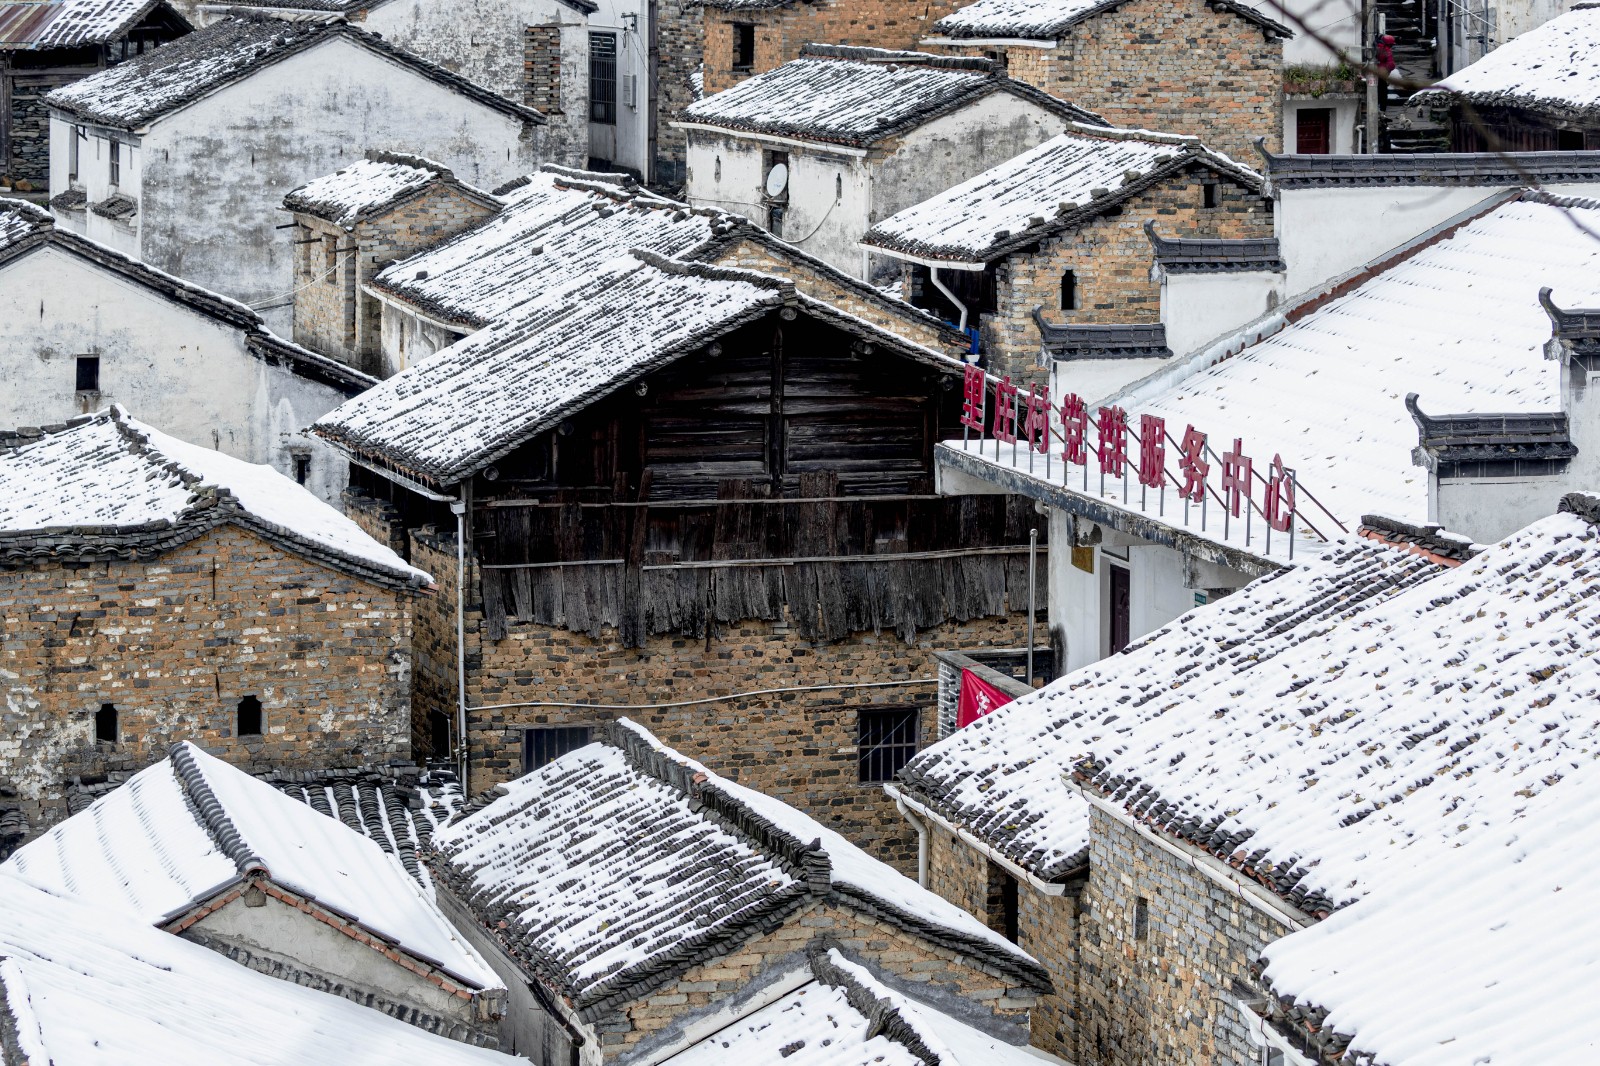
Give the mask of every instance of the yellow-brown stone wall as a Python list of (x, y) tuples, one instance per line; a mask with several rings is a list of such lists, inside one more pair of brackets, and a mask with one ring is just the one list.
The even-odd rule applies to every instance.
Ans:
[(879, 970), (926, 989), (923, 996), (936, 999), (941, 993), (960, 997), (1003, 1018), (1024, 1020), (1038, 993), (957, 953), (910, 935), (898, 927), (836, 903), (819, 902), (799, 911), (773, 932), (752, 939), (730, 953), (689, 970), (678, 979), (624, 1009), (620, 1015), (599, 1027), (605, 1059), (613, 1059), (689, 1014), (736, 995), (768, 973), (803, 964), (807, 945), (821, 938), (852, 958), (874, 964)]
[[(62, 818), (63, 786), (73, 777), (136, 770), (165, 757), (172, 743), (186, 739), (248, 770), (353, 766), (409, 757), (411, 612), (417, 594), (378, 585), (281, 548), (235, 526), (222, 526), (149, 562), (52, 563), (0, 571), (0, 709), (5, 726), (0, 744), (0, 785), (20, 796), (36, 829)], [(263, 705), (263, 735), (236, 737), (237, 703), (251, 694)], [(95, 740), (95, 712), (108, 702), (118, 709), (118, 743)]]

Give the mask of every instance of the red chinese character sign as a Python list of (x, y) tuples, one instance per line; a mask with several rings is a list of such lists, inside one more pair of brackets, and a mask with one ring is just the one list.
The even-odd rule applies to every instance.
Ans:
[(1222, 454), (1221, 489), (1224, 503), (1232, 516), (1239, 517), (1241, 513), (1241, 500), (1247, 507), (1251, 496), (1252, 460), (1242, 452), (1242, 439), (1235, 437), (1232, 450)]
[(1180, 450), (1179, 464), (1184, 480), (1180, 487), (1179, 494), (1181, 498), (1196, 503), (1204, 502), (1209, 464), (1204, 457), (1207, 436), (1190, 425), (1186, 429)]
[(1017, 426), (1018, 416), (1017, 405), (1018, 389), (1007, 375), (995, 388), (995, 407), (991, 430), (994, 440), (1006, 443), (1015, 443), (1017, 439)]
[(1280, 455), (1275, 455), (1269, 470), (1264, 506), (1265, 517), (1271, 528), (1280, 532), (1290, 532), (1296, 504), (1294, 472), (1286, 468)]
[(1062, 454), (1063, 461), (1068, 464), (1083, 466), (1087, 461), (1087, 438), (1088, 418), (1086, 402), (1077, 394), (1069, 394), (1062, 400), (1061, 417), (1064, 446)]
[(1098, 414), (1098, 454), (1100, 473), (1121, 477), (1127, 462), (1127, 414), (1120, 406), (1100, 407)]
[(984, 421), (986, 394), (986, 376), (983, 370), (972, 364), (967, 364), (964, 373), (964, 394), (960, 424), (964, 427), (977, 430), (981, 433), (984, 427)]
[(970, 670), (962, 669), (957, 706), (957, 728), (966, 726), (1012, 700), (1012, 696), (983, 680)]
[(1141, 416), (1140, 441), (1140, 455), (1138, 479), (1141, 486), (1158, 489), (1162, 487), (1165, 467), (1165, 422), (1163, 418), (1146, 414)]
[(1031, 384), (1026, 403), (1026, 416), (1024, 426), (1024, 436), (1030, 449), (1046, 454), (1050, 448), (1049, 433), (1049, 391), (1047, 387), (1041, 391), (1039, 386)]

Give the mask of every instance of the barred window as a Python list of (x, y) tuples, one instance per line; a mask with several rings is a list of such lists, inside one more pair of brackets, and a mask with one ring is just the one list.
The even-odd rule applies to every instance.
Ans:
[(858, 747), (859, 779), (862, 783), (891, 781), (898, 771), (910, 761), (917, 749), (919, 715), (916, 708), (881, 709), (858, 711)]
[(590, 33), (590, 122), (614, 125), (617, 121), (617, 36), (613, 33)]
[(587, 745), (591, 742), (591, 728), (587, 726), (573, 727), (533, 728), (524, 730), (522, 756), (522, 773), (527, 774), (542, 767), (563, 755)]

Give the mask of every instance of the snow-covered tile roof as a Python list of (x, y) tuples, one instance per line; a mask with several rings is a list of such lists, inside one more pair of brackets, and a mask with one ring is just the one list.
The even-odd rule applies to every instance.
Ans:
[(1561, 306), (1600, 305), (1600, 246), (1590, 234), (1600, 229), (1600, 209), (1521, 200), (1504, 204), (1413, 252), (1339, 298), (1326, 302), (1271, 336), (1170, 386), (1162, 380), (1129, 389), (1116, 401), (1129, 411), (1164, 416), (1169, 427), (1192, 425), (1208, 434), (1213, 447), (1240, 438), (1260, 470), (1277, 452), (1330, 511), (1352, 527), (1362, 514), (1378, 513), (1417, 523), (1427, 521), (1427, 470), (1412, 464), (1419, 431), (1404, 407), (1407, 393), (1419, 393), (1421, 409), (1429, 414), (1558, 411), (1560, 367), (1542, 354), (1552, 328), (1537, 299), (1540, 287), (1551, 286)]
[(646, 730), (624, 719), (609, 727), (607, 740), (581, 748), (508, 785), (505, 796), (435, 834), (434, 873), (505, 938), (550, 986), (581, 1009), (616, 997), (629, 998), (676, 967), (718, 954), (728, 937), (787, 915), (812, 899), (828, 896), (863, 905), (920, 936), (960, 946), (963, 951), (1033, 980), (1044, 980), (1037, 963), (967, 914), (870, 857), (806, 815), (727, 781), (658, 743)]
[(0, 51), (33, 51), (84, 47), (115, 42), (165, 0), (0, 0)]
[(29, 885), (24, 880), (0, 872), (0, 986), (3, 990), (8, 1030), (27, 1062), (57, 1066), (118, 1066), (135, 1063), (161, 1063), (165, 1066), (375, 1066), (399, 1062), (431, 1063), (440, 1066), (506, 1066), (518, 1060), (434, 1035), (356, 1003), (253, 971), (209, 949), (156, 929), (122, 912)]
[(435, 318), (479, 329), (515, 308), (536, 304), (560, 304), (567, 289), (596, 282), (600, 270), (629, 270), (626, 252), (635, 247), (671, 257), (684, 253), (733, 223), (714, 214), (658, 197), (616, 176), (584, 175), (549, 166), (503, 194), (508, 203), (501, 212), (451, 239), (387, 267), (374, 279), (374, 288)]
[[(1084, 705), (1070, 675), (1055, 699), (1100, 722), (1079, 770), (1083, 780), (1143, 821), (1222, 856), (1308, 912), (1318, 914), (1366, 896), (1377, 897), (1406, 872), (1510, 824), (1531, 798), (1600, 754), (1600, 666), (1594, 634), (1600, 623), (1600, 499), (1568, 495), (1560, 513), (1540, 521), (1470, 559), (1324, 630), (1302, 630), (1294, 647), (1264, 660), (1238, 654), (1131, 674), (1124, 659), (1104, 667), (1121, 681), (1121, 698)], [(1169, 692), (1170, 677), (1183, 668), (1205, 672), (1210, 679)]]
[(0, 258), (5, 257), (9, 251), (29, 239), (53, 230), (54, 220), (49, 212), (26, 201), (7, 197), (0, 197)]
[(453, 929), (421, 886), (373, 841), (188, 743), (177, 746), (171, 757), (140, 772), (121, 787), (22, 847), (4, 865), (5, 870), (32, 882), (159, 925), (206, 901), (217, 889), (255, 873), (354, 918), (359, 924), (477, 988), (503, 987), (481, 957)]
[[(1119, 8), (1126, 0), (977, 0), (934, 23), (934, 34), (950, 38), (1002, 38), (1052, 40), (1058, 38), (1072, 25)], [(1246, 4), (1225, 0), (1210, 5), (1215, 9), (1230, 11), (1276, 36), (1286, 38), (1293, 35), (1293, 31)]]
[(456, 181), (452, 171), (443, 165), (421, 157), (388, 153), (371, 153), (368, 157), (338, 171), (318, 178), (288, 193), (283, 205), (286, 210), (310, 215), (349, 228), (414, 196), (437, 181), (463, 188), (487, 204), (493, 202), (489, 195)]
[(1473, 104), (1521, 107), (1571, 117), (1591, 117), (1600, 112), (1600, 66), (1594, 59), (1600, 47), (1600, 5), (1585, 3), (1515, 37), (1442, 81), (1420, 99), (1440, 103), (1431, 93), (1442, 89)]
[(1165, 177), (1198, 165), (1229, 176), (1251, 188), (1260, 187), (1260, 176), (1223, 155), (1205, 148), (1197, 138), (1132, 130), (1112, 130), (1074, 124), (1071, 130), (872, 226), (863, 244), (920, 258), (982, 263), (1052, 232), (1083, 223)]
[(323, 417), (313, 429), (346, 450), (372, 455), (445, 485), (501, 456), (573, 411), (733, 328), (773, 310), (792, 295), (792, 288), (760, 275), (708, 267), (669, 264), (653, 257), (649, 263), (624, 255), (625, 262), (600, 265), (595, 277), (552, 306), (541, 300), (525, 315), (506, 314), (490, 326), (414, 365)]
[(46, 103), (84, 121), (119, 129), (135, 129), (180, 109), (263, 68), (324, 41), (343, 36), (488, 107), (532, 123), (545, 121), (537, 112), (517, 104), (342, 21), (287, 21), (259, 15), (240, 15), (224, 19), (166, 45), (49, 93)]
[(834, 49), (847, 55), (879, 55), (873, 59), (838, 58), (818, 53), (825, 49), (810, 45), (808, 54), (695, 102), (681, 113), (681, 122), (864, 148), (906, 131), (996, 91), (1011, 92), (1073, 121), (1100, 123), (1097, 116), (991, 71), (985, 61), (859, 48)]
[(76, 554), (109, 555), (157, 551), (230, 520), (328, 564), (414, 585), (429, 584), (432, 577), (410, 565), (347, 518), (271, 467), (253, 464), (170, 437), (114, 408), (35, 435), (0, 434), (0, 553), (21, 558)]
[[(1335, 542), (1321, 557), (1257, 582), (1221, 600), (1188, 613), (1119, 654), (1069, 674), (1040, 692), (1022, 697), (923, 751), (902, 771), (897, 787), (1045, 879), (1054, 879), (1082, 865), (1089, 842), (1088, 805), (1063, 776), (1121, 721), (1159, 716), (1174, 699), (1209, 708), (1219, 685), (1234, 682), (1239, 673), (1284, 655), (1298, 661), (1297, 647), (1349, 619), (1359, 619), (1402, 591), (1437, 575), (1439, 565), (1403, 550), (1362, 539)], [(1168, 697), (1158, 704), (1141, 697), (1154, 690)]]
[(923, 1004), (884, 984), (864, 966), (851, 961), (834, 948), (813, 957), (810, 966), (817, 978), (664, 1061), (664, 1066), (721, 1066), (732, 1061), (755, 1065), (781, 1062), (786, 1066), (1038, 1066), (1041, 1060), (1028, 1050), (1002, 1042), (933, 1007)]
[(437, 828), (450, 820), (462, 807), (462, 791), (453, 775), (430, 771), (414, 784), (405, 784), (378, 773), (319, 770), (268, 775), (265, 779), (284, 794), (372, 839), (385, 853), (394, 856), (425, 889), (432, 891), (432, 879), (420, 858)]
[(1600, 1059), (1600, 1022), (1590, 993), (1600, 982), (1600, 958), (1592, 948), (1600, 934), (1600, 880), (1594, 876), (1595, 855), (1600, 853), (1600, 777), (1591, 753), (1511, 818), (1465, 844), (1418, 865), (1384, 890), (1266, 948), (1265, 982), (1276, 996), (1287, 997), (1293, 1005), (1271, 1004), (1274, 1020), (1340, 1063), (1381, 1063), (1385, 1066), (1470, 1066), (1474, 1063), (1527, 1061), (1556, 1066), (1585, 1066)]

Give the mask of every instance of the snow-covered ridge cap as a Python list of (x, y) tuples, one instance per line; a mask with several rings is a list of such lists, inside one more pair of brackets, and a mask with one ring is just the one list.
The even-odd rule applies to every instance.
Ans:
[(187, 741), (176, 744), (170, 753), (174, 774), (198, 817), (198, 821), (220, 851), (233, 861), (241, 878), (257, 874), (271, 878), (271, 873), (263, 859), (251, 849), (229, 817), (222, 803), (212, 789), (194, 753), (196, 749)]
[(312, 180), (286, 194), (283, 203), (284, 209), (317, 217), (348, 229), (413, 199), (437, 183), (454, 188), (469, 198), (489, 207), (499, 207), (499, 201), (489, 194), (458, 180), (450, 168), (422, 156), (384, 151), (369, 151), (364, 159)]
[(432, 578), (374, 540), (356, 524), (277, 471), (179, 441), (131, 418), (119, 404), (100, 412), (42, 428), (0, 432), (0, 556), (19, 561), (59, 558), (152, 558), (230, 521), (296, 552), (379, 583), (416, 587), (432, 585)]

